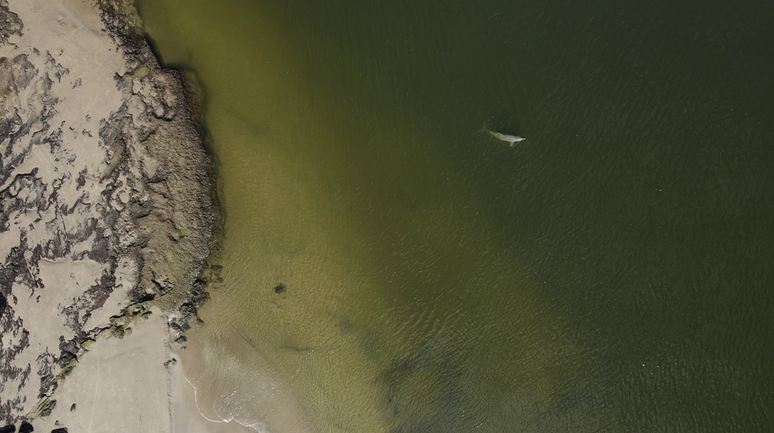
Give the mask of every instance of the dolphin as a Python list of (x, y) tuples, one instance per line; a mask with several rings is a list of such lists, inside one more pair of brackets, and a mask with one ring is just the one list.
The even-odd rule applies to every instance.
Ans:
[(496, 138), (502, 141), (509, 143), (512, 148), (515, 143), (526, 140), (526, 139), (517, 135), (513, 135), (505, 134), (486, 129), (484, 129)]

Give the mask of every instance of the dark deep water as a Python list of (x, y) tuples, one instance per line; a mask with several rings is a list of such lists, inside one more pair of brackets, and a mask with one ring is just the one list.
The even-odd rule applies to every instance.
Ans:
[[(524, 431), (621, 432), (765, 432), (774, 424), (774, 320), (771, 313), (774, 279), (774, 3), (761, 0), (686, 2), (399, 0), (385, 1), (139, 0), (140, 11), (165, 63), (196, 69), (208, 95), (207, 121), (219, 161), (227, 216), (223, 284), (214, 291), (195, 353), (202, 364), (188, 375), (212, 396), (213, 413), (275, 431), (415, 432)], [(268, 414), (271, 399), (297, 402), (290, 427)], [(484, 123), (490, 128), (528, 138), (512, 148), (480, 131)], [(273, 290), (280, 282), (288, 289), (280, 295)]]

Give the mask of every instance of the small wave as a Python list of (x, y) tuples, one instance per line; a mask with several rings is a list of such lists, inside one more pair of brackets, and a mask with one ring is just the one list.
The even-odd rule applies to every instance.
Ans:
[[(219, 419), (214, 419), (204, 414), (199, 404), (199, 399), (197, 387), (183, 374), (181, 373), (186, 382), (194, 389), (194, 399), (197, 410), (202, 417), (208, 421), (214, 423), (226, 423), (235, 422), (243, 426), (261, 433), (270, 433), (264, 423), (257, 421), (252, 422), (245, 420), (241, 420), (232, 416), (228, 418), (224, 418), (218, 414)], [(212, 411), (216, 411), (214, 407)]]

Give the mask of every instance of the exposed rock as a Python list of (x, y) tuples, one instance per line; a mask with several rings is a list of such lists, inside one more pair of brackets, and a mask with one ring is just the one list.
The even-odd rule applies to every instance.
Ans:
[(109, 335), (120, 338), (132, 332), (130, 324), (149, 315), (147, 300), (179, 317), (173, 324), (182, 331), (196, 315), (196, 305), (207, 297), (196, 278), (208, 251), (213, 218), (212, 164), (203, 147), (204, 136), (182, 73), (161, 68), (142, 35), (141, 23), (130, 0), (97, 0), (98, 10), (90, 2), (67, 0), (0, 0), (0, 225), (0, 423), (11, 424), (51, 413), (57, 400), (50, 398), (92, 343)]
[(23, 27), (23, 24), (19, 16), (8, 9), (8, 4), (7, 0), (0, 0), (0, 44), (4, 44), (8, 42), (8, 38), (12, 35), (21, 36), (21, 32)]

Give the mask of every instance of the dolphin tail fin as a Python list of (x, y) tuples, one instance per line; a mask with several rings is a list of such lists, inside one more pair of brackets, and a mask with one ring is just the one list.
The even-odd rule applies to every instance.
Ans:
[(486, 121), (483, 121), (481, 126), (478, 131), (479, 132), (481, 133), (489, 131), (488, 130), (488, 128), (486, 126)]

